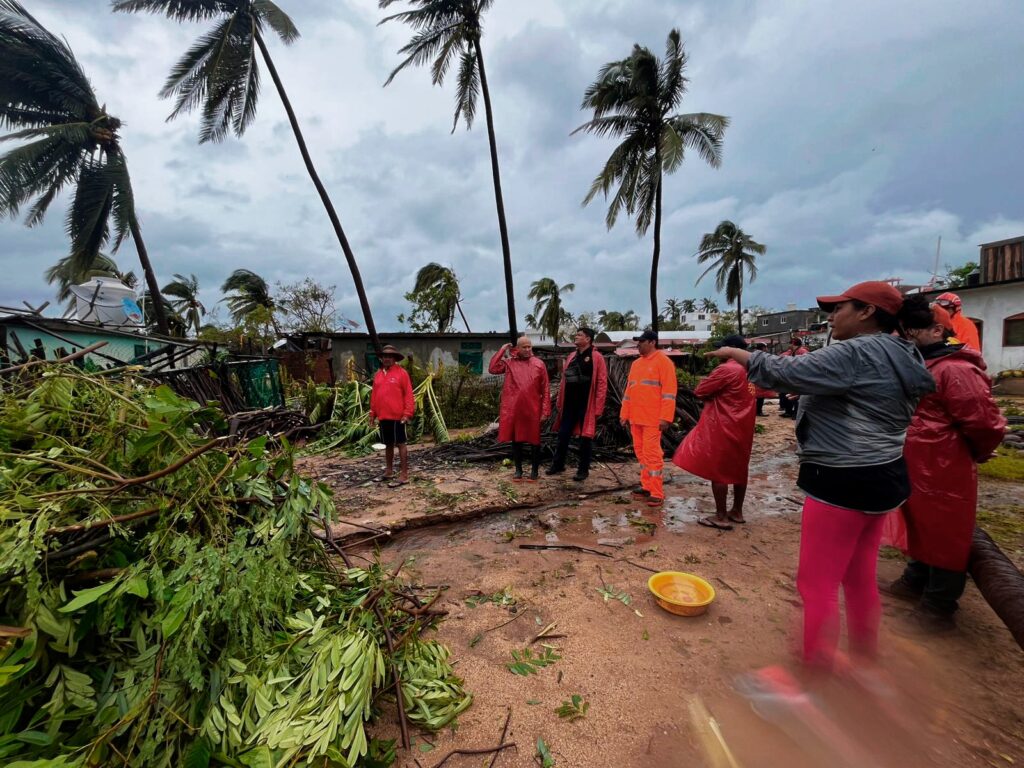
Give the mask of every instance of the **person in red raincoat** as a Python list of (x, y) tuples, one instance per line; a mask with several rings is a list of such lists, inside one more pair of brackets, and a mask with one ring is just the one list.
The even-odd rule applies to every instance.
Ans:
[(596, 422), (604, 410), (607, 391), (607, 367), (603, 356), (593, 346), (594, 330), (581, 326), (575, 336), (576, 350), (569, 354), (563, 365), (562, 378), (557, 397), (557, 416), (554, 428), (559, 436), (554, 458), (546, 474), (555, 475), (564, 471), (569, 442), (572, 436), (580, 436), (580, 455), (574, 481), (581, 482), (588, 478), (591, 456), (592, 440), (596, 432)]
[[(747, 380), (746, 368), (733, 360), (726, 360), (698, 385), (695, 395), (705, 402), (698, 423), (679, 446), (672, 460), (675, 465), (691, 473), (711, 481), (717, 515), (698, 519), (699, 525), (732, 531), (733, 523), (744, 524), (743, 510), (756, 417), (753, 387)], [(732, 335), (715, 344), (717, 348), (727, 347), (746, 349), (747, 345), (742, 336)], [(727, 506), (729, 485), (733, 486), (734, 499), (732, 509)]]
[(491, 359), (488, 369), (492, 375), (505, 375), (501, 397), (498, 441), (512, 443), (516, 481), (523, 479), (523, 445), (528, 444), (532, 445), (530, 481), (537, 481), (539, 474), (541, 422), (550, 415), (551, 407), (548, 375), (544, 364), (533, 355), (531, 341), (523, 335), (514, 348), (509, 344), (504, 345)]
[(955, 629), (954, 615), (966, 584), (966, 572), (975, 524), (977, 501), (977, 463), (986, 461), (1004, 437), (1006, 421), (991, 394), (991, 383), (984, 371), (986, 366), (979, 352), (966, 344), (949, 344), (946, 340), (954, 328), (950, 316), (942, 307), (932, 305), (934, 324), (928, 328), (906, 332), (918, 347), (938, 389), (921, 399), (907, 433), (904, 454), (911, 485), (911, 495), (901, 510), (906, 525), (908, 564), (902, 576), (885, 589), (890, 594), (919, 601), (911, 619), (911, 628), (925, 633)]

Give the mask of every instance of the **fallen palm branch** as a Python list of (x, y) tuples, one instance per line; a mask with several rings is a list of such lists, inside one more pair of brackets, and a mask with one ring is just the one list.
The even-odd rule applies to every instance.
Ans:
[(356, 569), (335, 544), (317, 537), (337, 517), (328, 489), (297, 474), (287, 440), (278, 452), (268, 437), (239, 441), (209, 438), (227, 426), (223, 415), (142, 378), (86, 375), (74, 368), (48, 366), (39, 378), (9, 380), (0, 396), (0, 650), (0, 763), (45, 768), (241, 765), (356, 767), (380, 751), (365, 730), (383, 700), (396, 703), (406, 745), (406, 721), (433, 731), (449, 723), (471, 703), (442, 646), (422, 636), (444, 616), (376, 560)]

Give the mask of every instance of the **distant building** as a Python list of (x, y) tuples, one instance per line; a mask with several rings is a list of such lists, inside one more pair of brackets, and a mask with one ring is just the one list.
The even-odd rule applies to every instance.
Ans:
[(826, 321), (827, 314), (819, 308), (799, 309), (791, 303), (785, 311), (759, 314), (750, 326), (745, 325), (746, 335), (754, 341), (766, 343), (772, 352), (785, 348), (793, 336), (816, 339), (821, 332)]
[[(314, 374), (318, 380), (334, 381), (346, 379), (351, 375), (373, 374), (379, 367), (379, 360), (367, 333), (346, 332), (342, 333), (299, 333), (289, 337), (287, 348), (282, 354), (289, 372), (299, 378)], [(444, 366), (465, 366), (476, 374), (484, 373), (490, 359), (509, 339), (508, 334), (495, 332), (477, 333), (433, 333), (398, 332), (378, 334), (382, 344), (391, 344), (417, 365)], [(302, 372), (303, 363), (306, 363), (306, 374)]]
[(980, 245), (979, 271), (968, 278), (968, 285), (956, 289), (934, 288), (924, 292), (931, 300), (948, 290), (958, 295), (962, 301), (962, 312), (978, 326), (983, 355), (988, 366), (989, 374), (994, 376), (1003, 371), (1024, 369), (1024, 236)]

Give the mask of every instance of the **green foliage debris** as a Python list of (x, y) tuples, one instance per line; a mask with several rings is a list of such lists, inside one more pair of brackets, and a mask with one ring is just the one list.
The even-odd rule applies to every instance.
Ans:
[[(471, 704), (442, 646), (421, 636), (437, 619), (416, 613), (416, 594), (378, 564), (346, 569), (328, 557), (318, 536), (336, 512), (328, 489), (295, 473), (290, 446), (273, 447), (267, 437), (238, 445), (212, 436), (225, 427), (221, 413), (136, 378), (110, 379), (57, 368), (29, 381), (8, 381), (0, 399), (0, 764), (37, 768), (232, 766), (367, 768), (389, 764), (387, 745), (369, 740), (365, 728), (398, 669), (410, 721), (428, 729), (440, 729)], [(387, 651), (387, 633), (401, 640), (393, 655)]]

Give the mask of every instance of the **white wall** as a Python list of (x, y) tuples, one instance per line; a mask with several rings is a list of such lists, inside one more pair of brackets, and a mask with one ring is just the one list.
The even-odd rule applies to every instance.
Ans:
[(1024, 347), (1003, 347), (1003, 320), (1010, 316), (1024, 312), (1024, 281), (1000, 286), (985, 286), (963, 290), (958, 293), (962, 301), (962, 311), (966, 316), (983, 322), (982, 333), (982, 352), (988, 367), (988, 374), (994, 376), (1003, 370), (1024, 368)]

